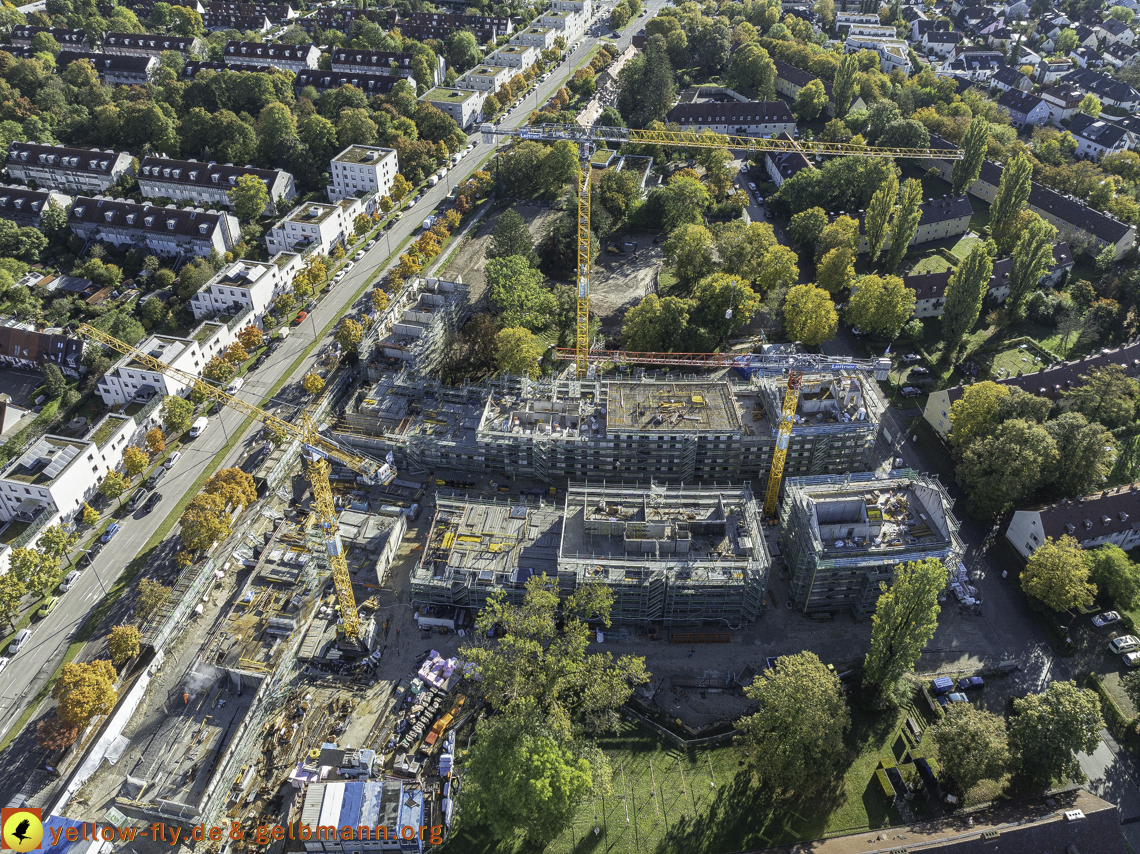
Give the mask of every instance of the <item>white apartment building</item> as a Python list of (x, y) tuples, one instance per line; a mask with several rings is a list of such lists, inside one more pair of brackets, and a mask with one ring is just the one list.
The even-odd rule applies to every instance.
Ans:
[(466, 129), (476, 122), (480, 115), (487, 92), (471, 88), (454, 88), (436, 87), (421, 96), (419, 100), (429, 103), (454, 120), (461, 128)]
[(163, 198), (211, 207), (233, 207), (229, 191), (235, 187), (239, 178), (248, 175), (258, 178), (266, 185), (270, 200), (264, 214), (270, 216), (280, 215), (279, 203), (292, 201), (297, 194), (292, 174), (283, 170), (265, 169), (212, 162), (202, 163), (195, 160), (180, 160), (150, 156), (142, 158), (139, 169), (138, 179), (142, 195), (147, 198)]
[(389, 194), (398, 170), (398, 158), (395, 150), (376, 146), (354, 145), (345, 149), (330, 161), (330, 183), (327, 188), (327, 195), (331, 202), (354, 196), (361, 192), (371, 195), (385, 196)]
[(512, 45), (508, 44), (486, 57), (485, 61), (486, 65), (494, 65), (513, 68), (520, 71), (534, 65), (538, 58), (538, 51), (535, 47), (523, 45)]
[[(533, 23), (539, 27), (550, 28), (558, 31), (558, 35), (562, 36), (568, 44), (576, 40), (584, 34), (588, 27), (592, 13), (589, 2), (574, 2), (574, 0), (554, 0), (550, 9), (539, 16)], [(586, 7), (587, 11), (579, 11), (577, 7)]]
[(298, 72), (317, 68), (320, 52), (316, 46), (310, 44), (300, 45), (274, 44), (240, 41), (228, 41), (224, 51), (224, 57), (227, 67), (260, 66), (268, 66)]
[(1074, 537), (1082, 548), (1089, 549), (1111, 544), (1128, 551), (1140, 544), (1140, 528), (1135, 524), (1140, 515), (1140, 488), (1134, 483), (1086, 496), (1065, 498), (1056, 504), (1015, 511), (1005, 534), (1010, 543), (1023, 557), (1028, 558), (1048, 537), (1057, 540), (1065, 536)]
[(456, 88), (481, 91), (493, 94), (504, 84), (510, 81), (518, 72), (511, 68), (507, 67), (483, 64), (471, 70), (459, 78), (456, 82)]
[(103, 38), (103, 52), (110, 54), (160, 57), (162, 53), (169, 51), (179, 52), (184, 55), (203, 53), (204, 42), (198, 38), (181, 36), (108, 32)]
[(276, 297), (288, 289), (294, 277), (303, 265), (302, 256), (292, 253), (286, 253), (276, 256), (268, 262), (236, 261), (224, 268), (203, 286), (191, 299), (189, 305), (196, 318), (200, 319), (221, 313), (241, 313), (243, 308), (252, 312), (251, 322), (258, 326), (268, 307)]
[(109, 414), (94, 427), (90, 438), (81, 440), (47, 434), (4, 468), (0, 476), (0, 520), (38, 521), (42, 529), (62, 518), (69, 519), (94, 495), (101, 480), (108, 472), (117, 468), (136, 426), (132, 418), (114, 414)]
[(5, 162), (9, 178), (26, 183), (35, 181), (40, 188), (51, 188), (75, 194), (103, 192), (131, 169), (132, 159), (129, 153), (22, 142), (11, 142)]
[(537, 26), (531, 26), (523, 30), (515, 33), (510, 40), (512, 44), (525, 45), (541, 50), (553, 48), (556, 38), (560, 35), (559, 31), (549, 27)]
[(298, 207), (272, 227), (266, 234), (266, 244), (271, 255), (297, 251), (302, 252), (310, 247), (321, 246), (324, 253), (330, 253), (336, 245), (346, 243), (353, 232), (355, 218), (362, 213), (367, 213), (374, 209), (378, 197), (373, 195), (363, 198), (349, 197), (334, 203), (310, 203)]
[(95, 240), (123, 248), (138, 248), (157, 255), (178, 256), (209, 256), (214, 250), (223, 255), (241, 239), (238, 219), (230, 213), (209, 210), (153, 206), (149, 202), (141, 204), (99, 197), (78, 196), (69, 213), (68, 222), (74, 234), (85, 240)]
[(879, 54), (881, 70), (887, 74), (896, 69), (903, 69), (909, 73), (911, 66), (909, 55), (909, 46), (904, 39), (875, 37), (849, 36), (845, 42), (845, 52), (852, 53), (862, 50), (871, 50)]

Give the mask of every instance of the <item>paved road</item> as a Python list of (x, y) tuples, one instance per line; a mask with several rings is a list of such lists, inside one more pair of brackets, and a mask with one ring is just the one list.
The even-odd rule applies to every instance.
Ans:
[[(137, 512), (123, 519), (121, 530), (93, 561), (50, 616), (34, 625), (33, 637), (4, 670), (0, 692), (0, 739), (4, 736), (51, 675), (87, 614), (162, 523), (165, 509), (187, 492), (204, 468), (217, 457), (230, 436), (241, 427), (245, 417), (235, 411), (226, 410), (210, 417), (210, 425), (202, 436), (185, 444), (182, 457), (158, 488), (165, 498), (149, 516)], [(446, 199), (451, 187), (469, 177), (492, 147), (482, 143), (477, 127), (468, 137), (477, 147), (434, 188), (427, 188), (421, 201), (411, 207), (324, 298), (255, 373), (248, 374), (240, 395), (244, 400), (270, 408), (302, 403), (306, 397), (299, 387), (299, 380), (331, 342), (331, 335), (325, 337), (271, 402), (264, 397), (326, 325), (351, 311), (351, 297), (379, 267), (386, 269), (393, 261), (392, 252), (407, 237), (419, 230), (423, 218)], [(20, 790), (42, 754), (34, 744), (34, 731), (31, 726), (10, 747), (0, 768), (0, 803), (5, 803)], [(549, 99), (596, 40), (595, 36), (585, 36), (545, 83), (523, 98), (520, 106), (499, 124), (513, 129), (524, 123), (531, 111)], [(177, 528), (155, 549), (141, 576), (172, 584), (177, 574), (172, 558), (178, 547)], [(259, 428), (255, 424), (225, 458), (223, 466), (237, 465), (257, 447), (253, 441)], [(112, 624), (129, 616), (129, 597), (124, 597), (110, 618)], [(91, 644), (79, 658), (91, 658), (99, 646)], [(624, 50), (636, 28), (632, 28), (618, 43)], [(658, 0), (649, 4), (650, 16), (665, 3)], [(363, 307), (365, 296), (355, 306)]]

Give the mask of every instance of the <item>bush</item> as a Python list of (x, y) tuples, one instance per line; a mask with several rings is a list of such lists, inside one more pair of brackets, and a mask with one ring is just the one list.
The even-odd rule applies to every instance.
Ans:
[(875, 773), (875, 778), (879, 785), (885, 797), (893, 801), (896, 795), (893, 785), (890, 781), (884, 769), (878, 769)]

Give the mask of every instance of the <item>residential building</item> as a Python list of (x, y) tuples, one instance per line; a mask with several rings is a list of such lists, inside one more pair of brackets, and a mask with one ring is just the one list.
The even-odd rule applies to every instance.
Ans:
[(1095, 118), (1084, 113), (1077, 113), (1071, 121), (1068, 129), (1077, 141), (1077, 156), (1099, 161), (1107, 154), (1125, 151), (1130, 147), (1131, 139), (1130, 134), (1123, 128), (1114, 122), (1107, 120)]
[(130, 153), (22, 142), (12, 142), (8, 149), (5, 165), (10, 178), (26, 183), (34, 181), (41, 188), (51, 188), (74, 194), (106, 191), (133, 167)]
[(103, 52), (110, 54), (160, 57), (163, 52), (174, 51), (186, 55), (191, 53), (198, 54), (203, 52), (203, 42), (196, 38), (171, 35), (137, 34), (108, 32), (104, 37), (102, 45)]
[[(391, 311), (391, 322), (388, 334), (376, 342), (374, 353), (390, 364), (390, 360), (397, 359), (403, 369), (416, 372), (422, 376), (432, 376), (440, 367), (454, 334), (465, 323), (471, 312), (467, 287), (461, 282), (452, 282), (434, 278), (422, 279), (416, 278), (394, 301), (385, 312)], [(378, 372), (374, 377), (373, 364), (378, 370), (387, 369), (379, 359), (368, 358), (369, 379), (379, 379)], [(381, 327), (388, 326), (380, 316)]]
[(965, 550), (958, 533), (959, 526), (951, 511), (953, 502), (939, 481), (908, 469), (887, 474), (869, 473), (786, 478), (780, 509), (780, 548), (791, 576), (791, 598), (793, 609), (805, 614), (830, 614), (851, 613), (858, 621), (871, 617), (882, 589), (891, 582), (897, 567), (908, 562), (935, 559), (953, 567)]
[(490, 92), (476, 89), (436, 87), (421, 96), (420, 100), (430, 104), (453, 119), (460, 128), (466, 129), (472, 126), (480, 117), (485, 97)]
[(1140, 109), (1140, 94), (1128, 84), (1092, 70), (1078, 68), (1061, 77), (1061, 82), (1069, 84), (1085, 92), (1096, 95), (1103, 105), (1117, 107), (1133, 113)]
[(371, 8), (358, 9), (353, 6), (339, 6), (319, 7), (311, 14), (299, 17), (295, 22), (307, 33), (311, 35), (320, 31), (334, 30), (347, 33), (354, 21), (360, 20), (375, 22), (390, 29), (392, 25), (385, 11)]
[(539, 55), (538, 49), (532, 46), (524, 45), (514, 45), (508, 44), (487, 56), (484, 61), (487, 65), (498, 65), (515, 69), (520, 71), (534, 65)]
[(163, 198), (181, 202), (191, 202), (200, 206), (233, 208), (233, 203), (229, 191), (235, 187), (241, 176), (253, 176), (265, 184), (270, 200), (264, 212), (267, 216), (278, 215), (286, 203), (295, 198), (297, 194), (292, 174), (286, 171), (215, 163), (147, 156), (140, 163), (138, 178), (141, 194), (147, 198)]
[(1006, 537), (1012, 546), (1027, 560), (1046, 539), (1058, 540), (1066, 536), (1073, 537), (1084, 550), (1112, 544), (1128, 552), (1140, 544), (1140, 527), (1136, 524), (1140, 517), (1140, 484), (1134, 483), (1090, 494), (1066, 497), (1056, 503), (1015, 511), (1006, 531)]
[(962, 42), (962, 34), (955, 31), (933, 30), (924, 33), (921, 43), (921, 47), (927, 55), (945, 58), (950, 56), (953, 52), (955, 47)]
[(906, 39), (917, 43), (922, 41), (924, 35), (929, 32), (942, 31), (950, 31), (951, 28), (948, 22), (928, 19), (919, 15), (909, 22), (910, 31)]
[(63, 49), (86, 50), (90, 49), (84, 30), (53, 27), (46, 27), (18, 25), (10, 30), (10, 41), (14, 45), (27, 47), (31, 46), (33, 36), (39, 33), (45, 33), (51, 36)]
[(1040, 60), (1037, 69), (1036, 81), (1045, 86), (1053, 85), (1073, 69), (1072, 62), (1067, 58), (1045, 57)]
[(235, 30), (241, 33), (253, 32), (258, 33), (265, 33), (272, 29), (274, 25), (267, 17), (262, 14), (247, 16), (226, 12), (210, 12), (203, 16), (203, 22), (206, 28), (212, 32), (218, 30)]
[[(960, 195), (955, 197), (947, 196), (940, 199), (929, 199), (919, 205), (920, 216), (919, 224), (914, 236), (908, 246), (915, 246), (959, 236), (965, 234), (968, 230), (973, 211), (967, 195)], [(864, 229), (864, 212), (860, 211), (859, 216), (861, 236), (858, 251), (860, 253), (869, 251)], [(884, 247), (890, 247), (891, 237), (888, 233)]]
[(505, 84), (519, 73), (509, 67), (481, 64), (459, 77), (455, 88), (480, 91), (487, 94), (494, 94)]
[(258, 325), (272, 301), (290, 288), (293, 278), (304, 264), (301, 255), (286, 253), (276, 256), (268, 262), (236, 261), (225, 267), (192, 296), (188, 304), (198, 320), (220, 314), (241, 314), (252, 313), (251, 323)]
[(108, 243), (124, 249), (132, 248), (160, 256), (207, 256), (214, 252), (225, 254), (241, 239), (238, 220), (232, 214), (210, 210), (154, 206), (148, 202), (140, 204), (100, 197), (78, 196), (70, 211), (68, 221), (73, 233), (82, 239)]
[(240, 41), (228, 41), (225, 47), (224, 57), (227, 67), (239, 68), (249, 65), (261, 66), (266, 65), (294, 72), (298, 72), (316, 68), (320, 55), (320, 49), (310, 44), (300, 45), (274, 44)]
[(997, 104), (1008, 111), (1012, 123), (1019, 127), (1044, 125), (1048, 122), (1050, 115), (1049, 105), (1039, 97), (1020, 90), (1011, 88), (1004, 92), (998, 99)]
[(845, 42), (845, 53), (853, 53), (862, 50), (871, 50), (879, 54), (881, 70), (887, 74), (897, 69), (901, 69), (909, 73), (911, 69), (911, 62), (909, 56), (909, 46), (905, 40), (896, 38), (876, 37), (848, 36)]
[(996, 70), (990, 82), (992, 86), (1003, 91), (1014, 89), (1024, 92), (1031, 92), (1033, 87), (1032, 80), (1015, 67), (1006, 66)]
[(311, 86), (319, 93), (340, 88), (347, 85), (360, 89), (367, 96), (389, 94), (404, 78), (387, 74), (356, 72), (339, 72), (314, 70), (298, 72), (293, 83), (295, 90), (298, 94), (305, 88)]
[(403, 35), (419, 40), (434, 39), (445, 41), (450, 34), (458, 30), (468, 30), (475, 36), (479, 44), (488, 44), (500, 37), (510, 35), (513, 30), (511, 18), (506, 16), (488, 16), (433, 12), (419, 12), (413, 11), (398, 19), (397, 26)]
[(1135, 64), (1140, 55), (1140, 51), (1136, 47), (1118, 42), (1106, 44), (1102, 52), (1102, 56), (1105, 62), (1115, 68), (1128, 67)]
[(263, 16), (274, 22), (282, 22), (289, 21), (296, 17), (298, 13), (287, 3), (229, 2), (225, 0), (212, 0), (206, 4), (205, 14), (227, 14), (245, 18)]
[(1095, 30), (1100, 37), (1108, 44), (1123, 44), (1132, 47), (1136, 42), (1136, 34), (1130, 26), (1114, 18), (1106, 16), (1096, 25)]
[(121, 55), (63, 50), (56, 57), (57, 68), (61, 71), (73, 62), (83, 60), (90, 62), (98, 74), (101, 80), (109, 85), (134, 85), (143, 86), (150, 82), (159, 65), (159, 60), (156, 56), (133, 55)]
[(320, 246), (323, 253), (328, 254), (338, 245), (345, 244), (353, 233), (354, 222), (357, 215), (370, 212), (379, 197), (374, 195), (364, 198), (348, 197), (333, 203), (310, 203), (299, 206), (272, 227), (266, 234), (266, 243), (271, 255), (307, 250), (311, 247)]
[(65, 519), (70, 520), (86, 501), (93, 500), (100, 482), (108, 472), (117, 468), (136, 426), (133, 419), (109, 413), (96, 426), (91, 439), (75, 439), (51, 434), (43, 436), (0, 470), (0, 520), (30, 522), (41, 521), (45, 525)]
[(548, 10), (541, 14), (532, 23), (538, 26), (557, 30), (559, 35), (569, 44), (575, 41), (585, 33), (589, 25), (591, 13), (565, 9), (558, 9), (557, 6), (566, 0), (554, 0)]
[(783, 100), (762, 102), (729, 100), (717, 102), (679, 103), (667, 114), (667, 121), (679, 124), (681, 129), (697, 131), (709, 130), (724, 134), (740, 134), (774, 136), (784, 133), (794, 135), (796, 131), (796, 122), (791, 110)]
[(845, 24), (841, 29), (838, 25), (836, 29), (840, 37), (845, 38), (849, 36), (879, 38), (894, 39), (898, 37), (895, 27), (878, 23), (873, 24), (859, 23)]
[(988, 83), (997, 71), (1006, 65), (1004, 56), (1001, 52), (975, 48), (963, 48), (959, 45), (951, 55), (938, 67), (937, 76), (959, 75), (974, 82)]
[(1062, 123), (1070, 119), (1078, 112), (1079, 106), (1084, 97), (1084, 92), (1073, 86), (1065, 85), (1059, 85), (1049, 89), (1043, 90), (1040, 94), (1041, 99), (1049, 106), (1050, 114), (1050, 123), (1061, 128)]
[(84, 345), (82, 338), (68, 336), (60, 329), (38, 331), (30, 324), (6, 319), (0, 326), (0, 364), (21, 368), (39, 369), (48, 364), (55, 364), (67, 376), (79, 378)]
[[(98, 381), (95, 389), (107, 406), (124, 406), (132, 401), (157, 395), (161, 397), (183, 395), (189, 391), (189, 386), (175, 377), (153, 370), (146, 364), (136, 361), (133, 356), (124, 355)], [(200, 377), (202, 369), (212, 356), (206, 355), (194, 337), (182, 338), (163, 335), (151, 335), (138, 344), (137, 349), (187, 374)]]
[(71, 196), (51, 189), (34, 190), (24, 186), (0, 184), (0, 218), (12, 221), (21, 227), (39, 228), (44, 213), (52, 203), (66, 211), (71, 205)]
[[(821, 79), (811, 73), (778, 59), (773, 58), (777, 74), (775, 84), (775, 91), (789, 104), (795, 103), (798, 93), (803, 87), (816, 80)], [(821, 80), (823, 85), (828, 98), (828, 115), (835, 116), (835, 109), (832, 85), (830, 81)], [(865, 109), (866, 105), (857, 91), (853, 97), (853, 101), (848, 105), (849, 111)]]
[(560, 31), (548, 27), (530, 26), (523, 30), (516, 32), (511, 39), (511, 43), (532, 46), (539, 50), (546, 50), (554, 47), (555, 40), (560, 36)]
[[(803, 169), (814, 169), (813, 165), (804, 153), (798, 149), (794, 151), (782, 153), (769, 151), (765, 155), (765, 163), (766, 169), (773, 183), (779, 187), (787, 180)], [(788, 142), (792, 142), (792, 137), (786, 133), (781, 133), (775, 138)]]
[(329, 200), (334, 201), (361, 194), (384, 196), (389, 194), (398, 170), (397, 154), (395, 150), (374, 146), (354, 145), (347, 148), (334, 157), (330, 163), (330, 183), (327, 188)]
[[(1122, 347), (1096, 352), (1082, 358), (1049, 365), (1027, 366), (1027, 372), (993, 380), (998, 383), (1011, 388), (1015, 387), (1032, 394), (1054, 401), (1059, 400), (1064, 392), (1081, 383), (1081, 378), (1110, 365), (1119, 365), (1128, 376), (1137, 377), (1140, 373), (1140, 339), (1132, 339)], [(931, 392), (924, 410), (923, 417), (941, 437), (947, 438), (951, 431), (949, 415), (953, 403), (960, 399), (966, 388), (960, 385), (950, 388)]]
[[(339, 72), (351, 72), (384, 73), (409, 79), (414, 79), (412, 68), (413, 54), (396, 52), (367, 50), (352, 48), (335, 48), (332, 53), (331, 70)], [(446, 73), (446, 65), (443, 57), (438, 57), (436, 66), (433, 70), (433, 81), (437, 86), (442, 82)]]

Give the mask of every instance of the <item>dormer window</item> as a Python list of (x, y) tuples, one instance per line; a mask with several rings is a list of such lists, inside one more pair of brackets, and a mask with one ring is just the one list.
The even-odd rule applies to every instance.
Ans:
[(176, 226), (177, 221), (174, 219), (170, 219), (166, 221), (167, 230), (174, 230)]
[(209, 223), (201, 223), (199, 226), (200, 233), (204, 235), (208, 233), (209, 227)]
[(1087, 531), (1088, 530), (1093, 528), (1093, 521), (1090, 519), (1084, 519), (1084, 526)]
[(115, 215), (115, 211), (106, 211), (104, 214), (106, 222), (111, 222)]
[(153, 225), (155, 217), (152, 215), (144, 218), (144, 224), (149, 227)]
[(1119, 511), (1118, 516), (1121, 522), (1127, 521), (1128, 517), (1127, 513), (1123, 511)]
[(133, 225), (137, 215), (133, 213), (126, 215), (126, 223)]
[(218, 183), (219, 181), (220, 176), (218, 174), (214, 174), (210, 177), (212, 178), (213, 182)]
[(189, 173), (189, 179), (193, 181), (194, 180), (196, 180), (198, 173), (195, 169)]
[(83, 216), (85, 208), (82, 206), (78, 206), (73, 209), (73, 215), (78, 218)]

